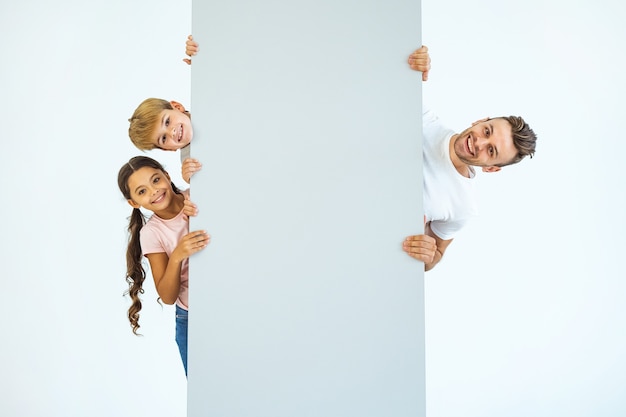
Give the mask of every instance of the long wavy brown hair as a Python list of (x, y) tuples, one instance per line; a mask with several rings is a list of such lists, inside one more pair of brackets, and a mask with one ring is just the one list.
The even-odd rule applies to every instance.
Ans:
[[(128, 317), (133, 333), (139, 335), (136, 331), (140, 328), (139, 321), (139, 313), (142, 307), (142, 303), (139, 295), (144, 293), (143, 284), (146, 275), (143, 263), (142, 251), (140, 241), (140, 231), (146, 222), (146, 218), (139, 208), (133, 208), (132, 214), (129, 218), (129, 224), (128, 228), (129, 236), (126, 258), (127, 267), (126, 278), (129, 288), (123, 295), (130, 295), (131, 301), (131, 305), (128, 311)], [(120, 168), (118, 175), (118, 185), (121, 192), (126, 200), (132, 200), (130, 190), (128, 186), (128, 182), (131, 175), (138, 170), (145, 167), (149, 167), (166, 172), (163, 166), (157, 161), (151, 158), (143, 156), (137, 156), (132, 158)], [(172, 182), (171, 185), (174, 192), (180, 195), (181, 191)]]

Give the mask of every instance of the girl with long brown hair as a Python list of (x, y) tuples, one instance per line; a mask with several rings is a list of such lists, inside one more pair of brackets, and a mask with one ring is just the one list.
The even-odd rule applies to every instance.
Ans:
[[(128, 294), (131, 298), (132, 304), (128, 311), (128, 318), (134, 334), (138, 334), (139, 324), (139, 315), (142, 305), (139, 295), (143, 293), (143, 283), (145, 279), (145, 270), (142, 262), (144, 256), (148, 259), (157, 291), (161, 300), (167, 304), (176, 304), (176, 340), (186, 373), (187, 373), (187, 328), (188, 306), (188, 257), (205, 248), (211, 240), (206, 231), (200, 230), (189, 232), (188, 216), (197, 214), (197, 208), (189, 199), (189, 191), (180, 191), (171, 181), (169, 175), (160, 163), (153, 159), (143, 156), (132, 157), (118, 172), (118, 185), (122, 193), (134, 210), (129, 219), (129, 242), (127, 252), (127, 268), (126, 279), (129, 285)], [(153, 213), (147, 220), (141, 210), (142, 208)]]

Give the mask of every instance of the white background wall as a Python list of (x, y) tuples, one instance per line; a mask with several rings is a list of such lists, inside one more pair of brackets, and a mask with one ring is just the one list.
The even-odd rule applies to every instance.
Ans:
[[(428, 416), (613, 416), (625, 414), (626, 286), (620, 260), (626, 246), (625, 189), (620, 163), (626, 151), (622, 130), (625, 63), (622, 59), (626, 12), (618, 0), (498, 2), (491, 0), (468, 2), (423, 0), (423, 36), (434, 62), (431, 77), (424, 87), (424, 101), (458, 131), (483, 116), (523, 114), (540, 136), (536, 158), (479, 178), (482, 213), (450, 247), (443, 262), (426, 276), (427, 406)], [(0, 162), (2, 182), (2, 278), (4, 299), (0, 309), (2, 387), (0, 414), (4, 416), (86, 416), (185, 415), (185, 380), (173, 337), (172, 308), (158, 306), (153, 286), (147, 281), (140, 339), (132, 335), (127, 325), (124, 275), (125, 227), (130, 210), (116, 188), (117, 169), (130, 157), (138, 153), (127, 138), (127, 119), (141, 100), (152, 95), (189, 103), (189, 70), (180, 60), (191, 20), (191, 5), (157, 1), (90, 3), (66, 0), (54, 3), (32, 0), (0, 5), (1, 113), (4, 117)], [(176, 183), (180, 184), (176, 154), (148, 152), (168, 165)]]

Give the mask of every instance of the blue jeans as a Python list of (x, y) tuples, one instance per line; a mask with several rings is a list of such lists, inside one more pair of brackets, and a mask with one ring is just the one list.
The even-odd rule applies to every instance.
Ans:
[(185, 371), (186, 376), (187, 374), (187, 346), (188, 324), (188, 311), (176, 305), (176, 332), (175, 339), (179, 349), (180, 354), (183, 364)]

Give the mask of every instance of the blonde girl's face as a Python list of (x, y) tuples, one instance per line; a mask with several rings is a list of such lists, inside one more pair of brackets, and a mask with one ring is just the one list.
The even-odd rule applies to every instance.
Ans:
[(187, 145), (191, 142), (193, 135), (193, 131), (190, 119), (183, 109), (173, 108), (175, 109), (166, 109), (161, 112), (153, 130), (153, 142), (157, 148), (170, 151), (175, 151)]
[(166, 210), (171, 204), (174, 194), (169, 176), (166, 172), (150, 167), (142, 167), (131, 175), (128, 180), (128, 186), (130, 191), (131, 199), (127, 201), (132, 207), (137, 208), (142, 207), (153, 212), (160, 212)]

